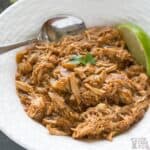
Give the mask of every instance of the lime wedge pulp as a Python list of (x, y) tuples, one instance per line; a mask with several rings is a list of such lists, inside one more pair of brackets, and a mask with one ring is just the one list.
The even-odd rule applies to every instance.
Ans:
[(122, 24), (118, 25), (118, 29), (119, 29), (126, 43), (128, 48), (132, 55), (138, 63), (142, 65), (146, 68), (147, 72), (147, 73), (150, 77), (150, 38), (149, 36), (143, 29), (136, 25), (131, 23), (124, 23), (126, 24)]

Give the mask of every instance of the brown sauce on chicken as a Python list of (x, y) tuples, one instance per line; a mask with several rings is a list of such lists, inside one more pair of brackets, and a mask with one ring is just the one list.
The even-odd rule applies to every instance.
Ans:
[[(138, 65), (126, 48), (126, 44), (123, 40), (118, 30), (112, 27), (95, 27), (87, 29), (84, 33), (73, 36), (67, 36), (57, 43), (37, 43), (26, 49), (18, 53), (16, 57), (17, 64), (16, 85), (18, 94), (26, 112), (30, 117), (44, 125), (49, 130), (50, 134), (59, 135), (68, 135), (78, 139), (81, 138), (105, 138), (111, 141), (112, 137), (125, 131), (131, 127), (135, 123), (142, 118), (149, 104), (150, 86), (149, 76), (148, 78), (143, 67)], [(72, 56), (77, 58), (77, 63), (72, 61)], [(79, 58), (85, 58), (88, 55), (87, 59), (83, 61)]]

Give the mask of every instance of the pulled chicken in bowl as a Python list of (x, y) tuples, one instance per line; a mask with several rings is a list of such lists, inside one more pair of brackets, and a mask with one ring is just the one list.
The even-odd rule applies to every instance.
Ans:
[(24, 50), (17, 53), (16, 58), (17, 63), (16, 84), (17, 92), (27, 114), (30, 117), (44, 125), (48, 130), (50, 134), (59, 135), (69, 135), (76, 139), (87, 138), (96, 138), (112, 140), (112, 137), (125, 131), (144, 116), (149, 104), (150, 86), (150, 81), (148, 76), (146, 75), (145, 70), (140, 64), (139, 66), (128, 51), (125, 43), (117, 29), (113, 27), (92, 27), (94, 28), (89, 28), (82, 33), (72, 36), (66, 36), (58, 42), (48, 43), (40, 42), (32, 45)]

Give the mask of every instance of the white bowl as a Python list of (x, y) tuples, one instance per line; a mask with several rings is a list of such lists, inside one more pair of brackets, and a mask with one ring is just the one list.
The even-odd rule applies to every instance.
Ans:
[[(80, 0), (20, 0), (0, 15), (0, 45), (4, 45), (6, 44), (24, 40), (29, 39), (37, 35), (43, 22), (47, 20), (51, 16), (58, 14), (70, 14), (74, 15), (79, 16), (84, 19), (87, 26), (91, 26), (109, 24), (129, 21), (137, 23), (144, 27), (147, 32), (150, 32), (150, 1), (148, 0)], [(0, 56), (0, 129), (12, 139), (19, 144), (28, 149), (41, 150), (45, 150), (49, 149), (56, 150), (60, 149), (63, 150), (99, 150), (101, 149), (106, 150), (110, 149), (123, 150), (127, 150), (132, 149), (132, 138), (145, 138), (145, 140), (150, 140), (150, 111), (146, 113), (145, 117), (135, 126), (127, 132), (119, 136), (115, 137), (112, 142), (104, 141), (95, 141), (91, 142), (75, 140), (69, 137), (57, 136), (49, 135), (47, 129), (30, 119), (25, 113), (19, 99), (16, 94), (15, 85), (15, 74), (16, 70), (15, 55), (18, 50), (14, 50), (10, 52)]]

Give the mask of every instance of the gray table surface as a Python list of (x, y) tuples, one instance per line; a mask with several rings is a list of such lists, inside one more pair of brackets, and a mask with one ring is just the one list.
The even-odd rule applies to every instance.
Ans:
[[(0, 131), (0, 150), (25, 150), (23, 148), (12, 141), (5, 135)], [(1, 12), (15, 1), (16, 0), (0, 0), (0, 12)]]

